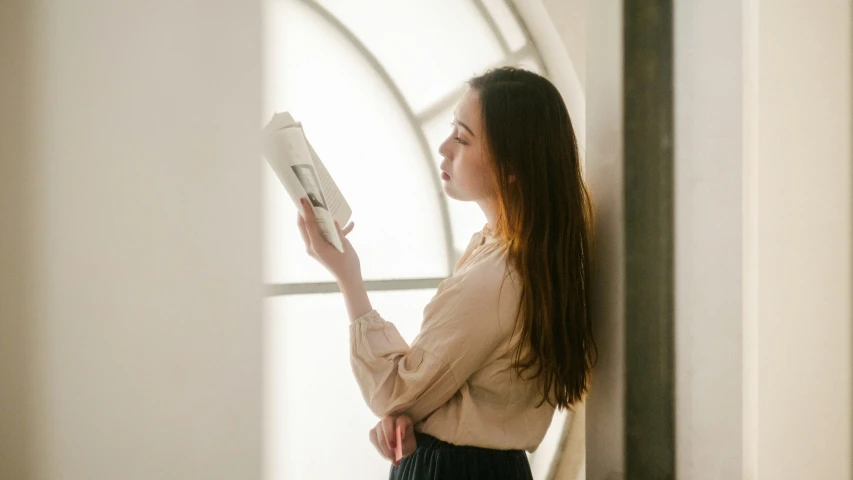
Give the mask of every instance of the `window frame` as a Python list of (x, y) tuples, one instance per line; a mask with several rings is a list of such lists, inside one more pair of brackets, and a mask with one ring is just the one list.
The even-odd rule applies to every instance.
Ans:
[[(433, 154), (424, 130), (425, 125), (452, 106), (464, 92), (464, 85), (451, 91), (420, 112), (415, 112), (407, 101), (401, 90), (379, 60), (359, 38), (356, 34), (331, 12), (315, 0), (296, 0), (308, 7), (347, 40), (372, 67), (404, 113), (417, 138), (423, 159), (432, 167)], [(470, 0), (498, 42), (503, 53), (503, 58), (491, 67), (516, 64), (523, 60), (531, 59), (543, 75), (548, 77), (547, 69), (513, 1), (501, 0), (506, 6), (525, 37), (525, 45), (514, 51), (510, 50), (508, 43), (497, 23), (482, 0)], [(328, 293), (340, 291), (335, 282), (303, 282), (299, 283), (264, 283), (264, 297)], [(454, 246), (455, 240), (447, 198), (444, 194), (440, 181), (437, 176), (430, 180), (438, 198), (444, 234), (444, 247), (447, 252), (447, 272), (452, 273), (459, 255)], [(371, 280), (364, 282), (368, 291), (385, 291), (436, 288), (445, 277)]]

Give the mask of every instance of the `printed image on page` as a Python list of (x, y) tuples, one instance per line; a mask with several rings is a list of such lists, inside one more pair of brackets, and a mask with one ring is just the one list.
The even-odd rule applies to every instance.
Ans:
[(313, 207), (330, 210), (326, 201), (314, 168), (312, 165), (293, 165), (292, 168), (299, 181), (303, 188)]
[(340, 251), (343, 252), (343, 247), (334, 223), (335, 219), (329, 211), (325, 197), (313, 165), (292, 165), (292, 169), (303, 188), (314, 210), (322, 235)]
[(347, 225), (353, 212), (329, 173), (309, 142), (307, 144), (311, 154), (318, 178), (320, 182), (321, 190), (325, 193), (324, 202), (327, 208), (337, 222), (342, 226)]

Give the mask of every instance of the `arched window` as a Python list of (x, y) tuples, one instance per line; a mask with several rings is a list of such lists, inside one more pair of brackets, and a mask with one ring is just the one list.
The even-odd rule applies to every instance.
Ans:
[[(477, 205), (445, 199), (438, 175), (438, 146), (449, 132), (453, 109), (467, 78), (498, 65), (519, 65), (544, 74), (542, 63), (513, 6), (503, 0), (404, 2), (394, 0), (271, 0), (267, 7), (267, 116), (286, 109), (303, 122), (306, 133), (351, 205), (356, 228), (350, 238), (360, 256), (373, 306), (396, 325), (405, 339), (411, 341), (419, 330), (423, 310), (440, 281), (451, 274), (453, 265), (473, 234), (486, 223)], [(367, 433), (377, 420), (366, 407), (350, 368), (348, 316), (328, 273), (305, 253), (295, 223), (296, 211), (272, 171), (265, 166), (266, 363), (267, 479), (346, 478), (354, 480), (384, 478), (390, 465), (369, 444)]]

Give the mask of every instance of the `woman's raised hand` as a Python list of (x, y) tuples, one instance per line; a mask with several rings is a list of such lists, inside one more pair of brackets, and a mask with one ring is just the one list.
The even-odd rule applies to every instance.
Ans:
[(333, 275), (338, 282), (346, 281), (356, 276), (361, 277), (360, 262), (358, 256), (346, 236), (352, 231), (355, 224), (351, 222), (343, 229), (335, 222), (343, 247), (343, 253), (339, 252), (334, 246), (324, 239), (316, 222), (316, 218), (311, 203), (304, 197), (301, 202), (305, 215), (304, 220), (301, 215), (297, 215), (297, 224), (303, 239), (308, 255), (317, 260)]

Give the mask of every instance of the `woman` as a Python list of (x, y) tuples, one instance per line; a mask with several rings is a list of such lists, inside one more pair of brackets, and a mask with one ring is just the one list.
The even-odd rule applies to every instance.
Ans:
[[(576, 141), (566, 106), (555, 87), (543, 77), (521, 69), (499, 68), (469, 80), (469, 88), (457, 104), (451, 133), (439, 148), (444, 192), (455, 200), (476, 202), (484, 213), (488, 224), (473, 237), (451, 277), (442, 282), (430, 303), (425, 308), (421, 331), (409, 346), (394, 327), (372, 308), (363, 283), (358, 256), (346, 239), (343, 254), (322, 239), (309, 204), (302, 200), (306, 218), (297, 220), (308, 251), (334, 275), (344, 296), (350, 320), (352, 366), (363, 395), (373, 413), (385, 419), (371, 431), (371, 441), (391, 460), (396, 446), (395, 423), (407, 424), (402, 442), (408, 456), (391, 466), (391, 479), (532, 479), (524, 449), (532, 453), (544, 438), (556, 408), (569, 408), (584, 398), (596, 353), (588, 310), (592, 211), (589, 195), (583, 181)], [(353, 230), (353, 224), (340, 231), (342, 238)]]

